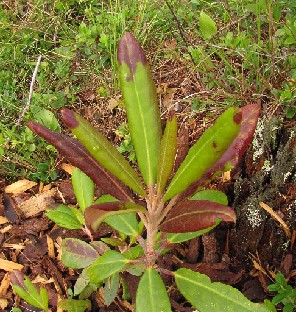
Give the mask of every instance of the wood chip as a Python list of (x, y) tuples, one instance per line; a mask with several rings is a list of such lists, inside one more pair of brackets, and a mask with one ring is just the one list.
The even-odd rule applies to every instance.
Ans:
[(69, 174), (72, 175), (73, 171), (75, 168), (76, 167), (69, 164), (65, 163), (62, 163), (60, 167), (62, 167), (60, 168)]
[(0, 225), (4, 224), (9, 222), (9, 221), (6, 217), (2, 216), (0, 216)]
[(10, 229), (11, 231), (12, 225), (9, 225), (0, 230), (0, 233), (5, 234), (3, 233), (7, 233)]
[(2, 269), (6, 271), (11, 272), (14, 270), (21, 270), (23, 267), (23, 265), (16, 263), (12, 261), (1, 259), (0, 260), (0, 269)]
[(22, 193), (28, 190), (37, 185), (37, 183), (26, 179), (22, 179), (24, 180), (20, 180), (5, 187), (4, 191), (6, 192), (4, 193), (18, 194)]
[(108, 109), (111, 111), (116, 107), (117, 107), (119, 103), (119, 99), (115, 98), (111, 98), (109, 101)]
[(266, 204), (262, 202), (259, 202), (259, 205), (265, 210), (269, 213), (270, 213), (273, 218), (280, 223), (286, 235), (290, 240), (292, 236), (292, 235), (290, 230), (286, 223), (283, 220), (278, 214), (274, 212), (274, 211), (271, 207)]
[(0, 285), (0, 297), (1, 297), (5, 296), (10, 285), (10, 282), (9, 273), (6, 273), (3, 278)]
[(2, 311), (6, 311), (6, 309), (9, 303), (7, 299), (3, 298), (0, 298), (0, 309), (2, 309)]
[(13, 244), (5, 243), (1, 246), (4, 248), (9, 248), (17, 250), (21, 250), (25, 248), (25, 246), (21, 244)]
[(47, 284), (54, 283), (54, 279), (52, 277), (50, 278), (49, 279), (39, 275), (33, 280), (32, 281), (33, 284), (39, 283), (43, 285)]
[(54, 204), (53, 196), (54, 196), (56, 192), (56, 188), (52, 189), (36, 195), (18, 205), (19, 210), (24, 214), (24, 216), (27, 218), (34, 216), (43, 211), (44, 211)]
[(55, 259), (54, 241), (53, 240), (49, 235), (46, 235), (47, 240), (48, 252), (48, 256), (53, 259)]

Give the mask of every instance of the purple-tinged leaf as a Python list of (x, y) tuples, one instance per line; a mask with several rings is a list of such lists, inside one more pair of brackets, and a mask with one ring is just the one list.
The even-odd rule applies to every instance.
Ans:
[(65, 238), (62, 243), (62, 255), (61, 259), (64, 265), (71, 268), (75, 269), (79, 269), (84, 268), (88, 266), (94, 262), (99, 256), (98, 252), (90, 245), (83, 241), (79, 239), (71, 238)]
[(104, 280), (114, 274), (123, 270), (127, 263), (128, 264), (129, 260), (124, 257), (123, 255), (118, 252), (114, 250), (110, 250), (108, 251), (107, 251), (86, 269), (86, 272), (90, 279), (91, 283), (97, 284), (99, 282)]
[(54, 132), (35, 122), (31, 121), (27, 124), (27, 127), (51, 144), (64, 156), (66, 157), (71, 164), (77, 167), (86, 174), (105, 192), (110, 194), (118, 199), (125, 201), (133, 201), (133, 196), (131, 190), (104, 168), (95, 160), (81, 143), (74, 139), (62, 134)]
[(198, 231), (212, 226), (216, 224), (216, 219), (220, 219), (225, 222), (236, 222), (236, 216), (234, 210), (230, 207), (213, 202), (204, 200), (189, 200), (178, 203), (174, 206), (168, 214), (163, 223), (161, 224), (160, 229), (161, 231), (171, 233), (181, 233)]
[(21, 271), (17, 270), (13, 270), (10, 274), (10, 281), (12, 285), (18, 286), (24, 288), (25, 288), (24, 280), (25, 276)]
[(144, 53), (140, 45), (135, 38), (130, 32), (126, 32), (122, 37), (118, 45), (119, 80), (124, 99), (125, 106), (128, 120), (128, 124), (133, 144), (135, 149), (137, 161), (144, 180), (147, 185), (155, 184), (157, 175), (157, 169), (160, 151), (161, 131), (161, 125), (160, 114), (157, 99), (156, 88)]
[(260, 106), (257, 104), (251, 104), (241, 108), (242, 116), (241, 128), (238, 134), (221, 158), (217, 161), (215, 165), (208, 170), (201, 178), (201, 179), (195, 182), (186, 189), (183, 193), (179, 195), (179, 200), (192, 196), (194, 193), (208, 184), (217, 176), (222, 173), (229, 170), (234, 167), (238, 164), (241, 158), (248, 147), (252, 139), (260, 113)]
[(86, 225), (90, 228), (95, 232), (99, 226), (107, 217), (112, 216), (130, 213), (139, 212), (143, 212), (146, 210), (144, 207), (130, 202), (117, 201), (115, 202), (110, 202), (102, 203), (90, 206), (85, 211), (85, 215)]
[(188, 129), (183, 126), (181, 126), (178, 133), (177, 144), (177, 152), (174, 164), (173, 173), (174, 173), (177, 171), (181, 164), (184, 160), (188, 153), (189, 149), (189, 136)]
[(141, 196), (146, 196), (140, 179), (137, 174), (128, 162), (112, 144), (101, 133), (79, 114), (67, 109), (63, 109), (61, 113), (65, 124), (73, 133), (93, 157), (102, 166)]

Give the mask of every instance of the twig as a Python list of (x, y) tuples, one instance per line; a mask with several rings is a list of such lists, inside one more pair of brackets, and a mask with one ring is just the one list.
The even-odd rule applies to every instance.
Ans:
[(26, 105), (23, 110), (17, 121), (16, 126), (19, 126), (23, 119), (30, 106), (31, 100), (32, 100), (33, 90), (34, 85), (38, 70), (39, 67), (41, 62), (42, 55), (39, 55), (32, 77), (31, 83), (30, 85), (30, 89), (28, 97), (28, 101), (27, 101)]

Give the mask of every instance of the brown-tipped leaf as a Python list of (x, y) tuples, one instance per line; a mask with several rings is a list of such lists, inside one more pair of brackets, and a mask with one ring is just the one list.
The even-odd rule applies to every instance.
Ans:
[(181, 126), (178, 133), (177, 144), (177, 151), (175, 160), (174, 164), (173, 173), (175, 173), (177, 171), (181, 164), (184, 160), (188, 153), (189, 149), (189, 136), (188, 129), (183, 126)]
[(187, 200), (179, 203), (173, 207), (160, 227), (160, 231), (171, 233), (181, 233), (198, 231), (212, 226), (216, 224), (216, 219), (220, 219), (225, 222), (236, 222), (236, 216), (234, 210), (230, 207), (213, 202), (204, 200)]
[(103, 191), (123, 201), (133, 201), (131, 190), (125, 186), (125, 185), (109, 172), (101, 166), (98, 163), (89, 153), (81, 143), (74, 139), (62, 134), (54, 132), (35, 122), (30, 121), (27, 125), (31, 130), (51, 144), (64, 156), (66, 157), (71, 164), (77, 167), (90, 177)]
[(117, 215), (130, 213), (141, 212), (145, 211), (145, 207), (130, 202), (117, 201), (113, 202), (109, 202), (97, 204), (91, 206), (86, 209), (84, 214), (86, 223), (86, 225), (90, 228), (95, 232), (99, 226), (107, 217)]
[(241, 108), (242, 116), (241, 128), (238, 134), (221, 158), (217, 161), (215, 165), (210, 168), (201, 178), (201, 179), (195, 182), (186, 189), (183, 193), (179, 195), (179, 200), (190, 197), (197, 191), (211, 182), (215, 177), (224, 172), (229, 170), (237, 165), (244, 153), (247, 149), (252, 139), (260, 113), (260, 106), (257, 104), (251, 104)]
[(161, 132), (161, 125), (160, 114), (157, 99), (156, 88), (143, 51), (140, 45), (131, 33), (127, 32), (122, 37), (118, 46), (119, 80), (124, 100), (128, 120), (128, 124), (133, 144), (135, 149), (138, 165), (146, 185), (155, 184), (156, 180), (160, 150)]

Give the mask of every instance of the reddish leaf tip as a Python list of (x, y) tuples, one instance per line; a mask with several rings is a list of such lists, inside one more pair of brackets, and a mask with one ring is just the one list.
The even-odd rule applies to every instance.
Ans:
[(237, 124), (240, 124), (242, 120), (242, 111), (240, 110), (238, 111), (237, 111), (233, 117), (233, 121)]
[(168, 121), (172, 121), (175, 116), (175, 113), (172, 109), (171, 111), (169, 111), (168, 117)]
[(66, 109), (62, 109), (61, 112), (62, 117), (65, 124), (68, 128), (73, 128), (71, 129), (78, 127), (79, 124), (76, 118), (75, 119), (75, 114), (72, 110)]
[(143, 50), (140, 45), (131, 32), (125, 32), (121, 39), (120, 40), (118, 46), (118, 61), (120, 65), (124, 63), (129, 67), (130, 71), (130, 76), (125, 79), (128, 81), (132, 79), (136, 69), (137, 63), (140, 62), (144, 64), (144, 66), (147, 62), (147, 60), (143, 51)]

